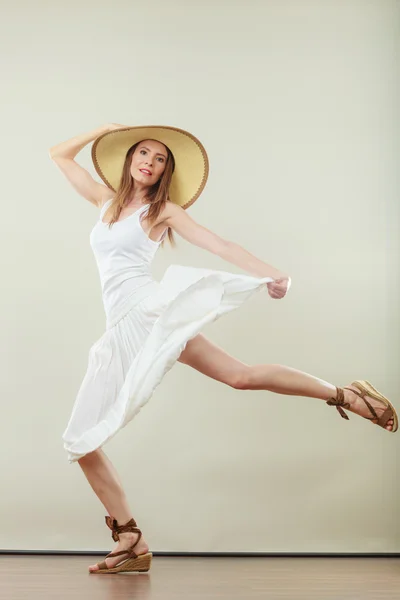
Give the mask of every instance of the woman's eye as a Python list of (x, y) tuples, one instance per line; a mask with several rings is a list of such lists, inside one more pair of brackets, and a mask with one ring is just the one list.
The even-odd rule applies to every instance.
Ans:
[(147, 152), (145, 150), (141, 150), (140, 152), (141, 154), (145, 154)]
[(158, 157), (158, 160), (163, 163), (164, 161), (165, 160), (161, 157)]

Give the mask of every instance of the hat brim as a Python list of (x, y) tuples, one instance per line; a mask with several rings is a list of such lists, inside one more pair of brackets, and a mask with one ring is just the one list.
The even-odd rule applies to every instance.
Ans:
[(173, 154), (175, 161), (175, 170), (172, 176), (169, 193), (171, 201), (186, 209), (200, 196), (206, 184), (209, 171), (209, 162), (205, 149), (198, 139), (188, 132), (177, 128), (165, 126), (142, 126), (138, 127), (130, 127), (107, 132), (95, 140), (92, 147), (92, 158), (96, 171), (107, 186), (117, 192), (127, 152), (132, 145), (147, 139), (157, 140), (167, 146)]

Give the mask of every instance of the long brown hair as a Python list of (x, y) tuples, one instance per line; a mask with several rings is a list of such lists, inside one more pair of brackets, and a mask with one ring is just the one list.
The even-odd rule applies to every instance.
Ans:
[[(151, 225), (156, 221), (160, 213), (168, 201), (170, 201), (169, 192), (172, 177), (175, 167), (175, 161), (171, 152), (168, 147), (164, 145), (167, 151), (167, 159), (164, 171), (158, 182), (150, 187), (145, 200), (150, 204), (146, 217)], [(109, 207), (106, 212), (111, 216), (109, 223), (109, 229), (118, 220), (124, 206), (128, 204), (134, 189), (134, 180), (130, 172), (132, 157), (137, 148), (142, 142), (138, 142), (129, 148), (126, 155), (119, 187)], [(175, 245), (172, 229), (168, 228), (168, 237), (171, 245)], [(163, 238), (162, 244), (165, 242)]]

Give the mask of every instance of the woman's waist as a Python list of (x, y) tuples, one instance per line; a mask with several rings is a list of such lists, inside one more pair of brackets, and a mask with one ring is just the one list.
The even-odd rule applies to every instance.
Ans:
[(160, 284), (151, 277), (147, 277), (139, 280), (138, 278), (126, 280), (118, 285), (118, 287), (109, 287), (105, 286), (103, 289), (103, 302), (107, 320), (108, 327), (112, 326), (130, 310), (147, 297), (159, 291)]

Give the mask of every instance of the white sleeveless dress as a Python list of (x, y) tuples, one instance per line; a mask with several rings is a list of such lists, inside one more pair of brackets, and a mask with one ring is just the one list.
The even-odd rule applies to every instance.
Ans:
[(91, 233), (90, 240), (99, 270), (106, 320), (106, 331), (90, 349), (87, 371), (80, 388), (63, 439), (69, 462), (73, 462), (102, 446), (133, 418), (150, 398), (163, 377), (179, 358), (188, 341), (197, 335), (205, 325), (239, 306), (255, 292), (264, 289), (271, 278), (258, 278), (219, 271), (171, 265), (160, 282), (155, 281), (151, 274), (151, 264), (161, 242), (152, 241), (144, 231), (141, 221), (149, 205), (145, 205), (128, 217), (116, 223), (110, 228), (102, 220), (111, 200), (101, 208), (99, 219)]

